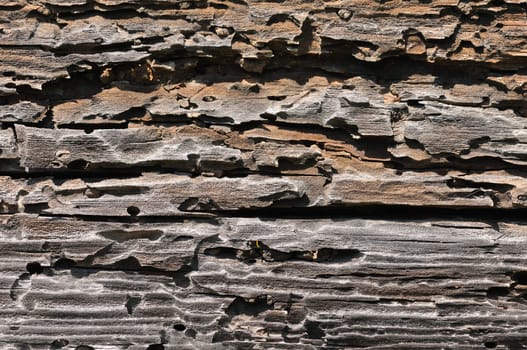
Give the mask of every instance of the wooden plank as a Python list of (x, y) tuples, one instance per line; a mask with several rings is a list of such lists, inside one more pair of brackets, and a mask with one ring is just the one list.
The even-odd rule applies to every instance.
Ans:
[(136, 350), (201, 349), (523, 349), (527, 343), (526, 290), (527, 123), (526, 82), (527, 35), (524, 0), (462, 2), (451, 0), (366, 1), (362, 0), (305, 1), (141, 0), (5, 0), (0, 5), (0, 349)]
[[(0, 331), (4, 342), (30, 341), (34, 343), (50, 343), (58, 337), (54, 328), (63, 328), (60, 336), (71, 344), (88, 344), (92, 347), (123, 344), (116, 337), (127, 341), (130, 346), (144, 346), (164, 339), (165, 346), (205, 346), (213, 344), (229, 347), (256, 344), (266, 347), (294, 348), (327, 346), (333, 348), (353, 346), (394, 347), (402, 340), (418, 347), (438, 346), (447, 332), (451, 346), (478, 347), (489, 341), (511, 344), (522, 339), (525, 326), (523, 295), (525, 256), (525, 225), (512, 222), (487, 222), (459, 220), (431, 220), (419, 221), (344, 219), (336, 220), (224, 218), (214, 222), (146, 223), (120, 223), (15, 215), (3, 217), (2, 252), (8, 249), (19, 256), (15, 261), (9, 253), (0, 255), (5, 282), (4, 292), (13, 296), (2, 299), (4, 325)], [(43, 272), (30, 274), (24, 272), (27, 262), (40, 263)], [(133, 260), (136, 265), (132, 270), (122, 270), (121, 263)], [(30, 245), (38, 248), (28, 251)]]

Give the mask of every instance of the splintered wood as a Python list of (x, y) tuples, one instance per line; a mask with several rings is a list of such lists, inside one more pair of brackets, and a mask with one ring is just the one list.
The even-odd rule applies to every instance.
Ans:
[(0, 11), (0, 350), (326, 349), (527, 349), (527, 14), (524, 0), (463, 2), (447, 0), (372, 1), (150, 0), (3, 0)]

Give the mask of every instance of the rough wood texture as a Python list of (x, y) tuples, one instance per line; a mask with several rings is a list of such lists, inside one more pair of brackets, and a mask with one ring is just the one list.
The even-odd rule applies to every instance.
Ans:
[(152, 350), (169, 349), (527, 349), (527, 69), (527, 9), (525, 1), (410, 1), (104, 0), (3, 0), (0, 9), (0, 349)]

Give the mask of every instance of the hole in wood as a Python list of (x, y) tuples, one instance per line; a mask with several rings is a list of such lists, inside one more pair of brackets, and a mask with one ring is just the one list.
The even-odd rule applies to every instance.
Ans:
[(260, 114), (260, 117), (264, 119), (272, 121), (276, 121), (277, 118), (276, 115), (271, 114), (267, 113), (264, 113)]
[(182, 324), (176, 324), (172, 327), (177, 331), (184, 331), (186, 328), (186, 326)]
[(247, 299), (240, 297), (236, 297), (231, 304), (227, 307), (226, 312), (228, 316), (243, 315), (256, 316), (261, 313), (265, 311), (273, 309), (273, 303), (269, 302), (266, 295), (262, 296), (259, 296), (253, 299)]
[(526, 285), (527, 285), (527, 271), (518, 271), (514, 273), (513, 274), (511, 278), (513, 280), (519, 284)]
[(249, 93), (250, 92), (255, 93), (259, 93), (260, 91), (260, 86), (258, 84), (254, 84), (252, 85), (248, 88)]
[(43, 268), (40, 263), (36, 262), (31, 262), (26, 265), (26, 267), (27, 271), (31, 274), (39, 274), (43, 272)]
[(68, 345), (69, 343), (69, 341), (65, 339), (55, 339), (51, 344), (51, 346), (57, 348), (61, 348)]
[(282, 100), (286, 99), (287, 96), (283, 95), (278, 95), (280, 96), (267, 96), (267, 99), (274, 101), (282, 101)]
[(67, 165), (68, 169), (75, 170), (85, 170), (88, 166), (89, 163), (86, 161), (82, 159), (78, 159), (71, 162)]
[(205, 102), (212, 102), (216, 100), (216, 97), (212, 96), (205, 96), (201, 99)]
[(135, 308), (139, 305), (141, 301), (141, 297), (131, 296), (128, 295), (127, 298), (125, 305), (125, 307), (127, 310), (128, 314), (132, 315)]
[(129, 206), (127, 209), (127, 213), (131, 216), (136, 216), (140, 213), (140, 209), (138, 207), (134, 206)]
[(308, 338), (311, 339), (321, 339), (325, 336), (325, 332), (320, 328), (320, 323), (314, 321), (306, 320), (304, 324)]
[(53, 265), (54, 268), (57, 269), (69, 269), (74, 267), (75, 265), (75, 261), (71, 259), (65, 258), (59, 258)]
[(503, 297), (508, 295), (509, 293), (509, 289), (505, 287), (490, 287), (487, 291), (487, 297), (495, 299), (499, 297)]
[(164, 350), (165, 348), (163, 344), (153, 344), (149, 345), (146, 349), (147, 350)]
[(496, 342), (488, 341), (490, 342), (485, 342), (484, 344), (485, 348), (495, 348), (497, 347), (497, 343)]

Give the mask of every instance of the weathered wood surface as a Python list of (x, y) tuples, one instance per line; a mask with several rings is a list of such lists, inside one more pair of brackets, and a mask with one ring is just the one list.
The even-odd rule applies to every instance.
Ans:
[[(3, 342), (32, 343), (36, 349), (63, 338), (71, 344), (111, 344), (116, 348), (141, 348), (138, 344), (162, 342), (180, 348), (207, 348), (219, 343), (231, 348), (274, 348), (293, 349), (360, 347), (396, 347), (402, 341), (420, 347), (441, 347), (447, 335), (450, 346), (456, 348), (482, 347), (485, 342), (521, 344), (526, 327), (524, 295), (526, 279), (523, 269), (526, 261), (525, 225), (508, 222), (476, 222), (445, 220), (420, 221), (344, 219), (333, 220), (222, 218), (214, 222), (186, 221), (175, 223), (123, 223), (53, 219), (18, 214), (3, 217), (2, 247), (0, 261), (3, 271), (1, 293)], [(30, 261), (40, 273), (23, 272)]]
[(527, 18), (525, 1), (402, 1), (44, 0), (4, 0), (0, 10), (0, 349), (152, 349), (527, 349), (527, 69)]

